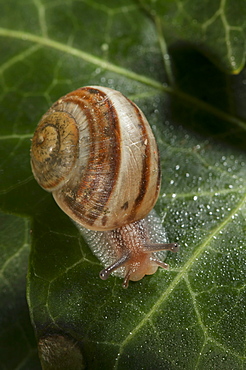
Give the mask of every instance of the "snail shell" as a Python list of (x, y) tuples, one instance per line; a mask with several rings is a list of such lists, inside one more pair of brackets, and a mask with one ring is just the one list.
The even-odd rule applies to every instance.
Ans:
[(152, 131), (142, 111), (132, 102), (119, 92), (106, 87), (88, 86), (76, 90), (59, 99), (44, 115), (39, 123), (32, 139), (31, 156), (31, 165), (35, 179), (46, 190), (52, 192), (54, 199), (63, 211), (77, 224), (98, 257), (107, 267), (99, 275), (105, 280), (112, 272), (124, 278), (123, 286), (127, 287), (129, 280), (139, 280), (146, 274), (153, 274), (159, 266), (167, 268), (167, 265), (157, 258), (155, 253), (162, 250), (177, 250), (177, 244), (157, 244), (150, 239), (151, 229), (148, 225), (151, 221), (146, 217), (154, 206), (158, 197), (160, 186), (160, 169), (158, 148)]

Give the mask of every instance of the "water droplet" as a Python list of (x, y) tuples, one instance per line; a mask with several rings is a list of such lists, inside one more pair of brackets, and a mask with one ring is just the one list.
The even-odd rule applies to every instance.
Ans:
[(101, 48), (103, 51), (107, 51), (109, 49), (109, 45), (107, 43), (103, 43), (101, 46)]

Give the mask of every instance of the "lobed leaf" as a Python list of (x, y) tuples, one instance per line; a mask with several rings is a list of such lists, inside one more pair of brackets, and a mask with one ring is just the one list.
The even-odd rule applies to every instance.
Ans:
[[(66, 351), (69, 363), (75, 368), (102, 369), (213, 369), (243, 369), (245, 365), (245, 289), (246, 277), (245, 258), (246, 226), (245, 187), (246, 99), (245, 42), (245, 13), (243, 0), (233, 1), (142, 1), (124, 0), (103, 2), (88, 0), (62, 2), (39, 0), (17, 2), (0, 0), (3, 16), (0, 23), (0, 79), (1, 83), (0, 128), (0, 203), (1, 302), (0, 361), (3, 368), (39, 369), (25, 298), (25, 278), (30, 241), (29, 232), (31, 228), (31, 252), (29, 262), (27, 294), (30, 315), (37, 339), (43, 368), (47, 368), (46, 357), (50, 353), (51, 368), (69, 366), (60, 355)], [(122, 290), (120, 278), (112, 277), (106, 282), (99, 279), (98, 274), (102, 267), (68, 217), (59, 210), (51, 195), (40, 189), (33, 178), (29, 161), (30, 139), (40, 118), (54, 101), (71, 90), (92, 84), (108, 86), (121, 91), (141, 107), (154, 130), (160, 150), (162, 170), (162, 190), (156, 209), (163, 221), (169, 240), (180, 243), (180, 253), (167, 255), (170, 271), (162, 270), (135, 283), (131, 282), (127, 290)]]

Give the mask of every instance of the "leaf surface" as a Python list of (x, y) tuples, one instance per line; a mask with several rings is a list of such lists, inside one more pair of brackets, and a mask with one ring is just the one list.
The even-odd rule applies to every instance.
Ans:
[[(154, 364), (155, 369), (243, 369), (245, 365), (245, 291), (246, 279), (245, 256), (245, 206), (246, 72), (243, 68), (245, 59), (245, 12), (242, 0), (232, 7), (232, 1), (211, 2), (185, 1), (105, 1), (27, 1), (21, 4), (12, 0), (7, 2), (0, 0), (4, 15), (0, 25), (1, 54), (0, 59), (1, 102), (0, 111), (0, 192), (1, 222), (0, 245), (2, 258), (1, 289), (2, 304), (0, 308), (4, 324), (0, 340), (10, 343), (4, 353), (5, 368), (10, 368), (11, 348), (14, 339), (23, 344), (22, 337), (27, 330), (31, 339), (19, 351), (19, 368), (27, 369), (33, 341), (24, 296), (25, 284), (24, 277), (27, 264), (30, 228), (32, 245), (29, 265), (27, 295), (31, 319), (39, 344), (39, 350), (44, 360), (46, 348), (55, 350), (52, 361), (64, 364), (60, 354), (65, 347), (73, 367), (95, 369), (152, 369)], [(180, 253), (168, 255), (166, 261), (171, 266), (169, 271), (162, 270), (135, 283), (131, 282), (127, 290), (122, 289), (120, 278), (111, 277), (106, 282), (100, 280), (98, 274), (102, 267), (71, 221), (57, 206), (52, 197), (38, 186), (31, 173), (29, 154), (31, 137), (39, 120), (53, 102), (63, 95), (81, 86), (94, 84), (108, 86), (119, 90), (139, 105), (148, 119), (156, 136), (160, 150), (162, 171), (162, 187), (156, 210), (163, 221), (169, 241), (180, 243)], [(11, 312), (20, 312), (20, 306), (25, 317), (16, 331), (13, 325)], [(10, 261), (14, 261), (12, 269), (6, 271), (6, 266), (11, 266)], [(11, 286), (17, 281), (14, 291)], [(11, 304), (13, 311), (6, 309)], [(16, 278), (17, 269), (21, 276)]]
[(28, 265), (28, 258), (30, 251), (30, 227), (27, 219), (11, 215), (7, 215), (1, 212), (0, 215), (0, 252), (1, 256), (0, 267), (0, 291), (1, 295), (0, 304), (0, 363), (0, 369), (26, 369), (31, 368), (36, 369), (40, 369), (38, 358), (36, 345), (33, 331), (30, 319), (25, 295), (26, 287), (26, 277)]

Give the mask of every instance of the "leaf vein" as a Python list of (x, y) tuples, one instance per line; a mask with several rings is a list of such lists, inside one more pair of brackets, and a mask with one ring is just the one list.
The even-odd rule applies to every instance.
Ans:
[(185, 277), (192, 267), (204, 252), (210, 242), (221, 230), (225, 228), (232, 218), (241, 208), (246, 202), (246, 196), (245, 194), (235, 207), (224, 219), (221, 223), (211, 230), (210, 234), (202, 244), (196, 248), (192, 256), (185, 264), (182, 269), (174, 278), (167, 288), (145, 316), (131, 332), (131, 335), (128, 335), (122, 343), (120, 347), (119, 353), (116, 359), (115, 365), (115, 369), (117, 369), (120, 357), (124, 350), (124, 348), (128, 343), (146, 323), (156, 312), (160, 306), (164, 303), (177, 286)]

